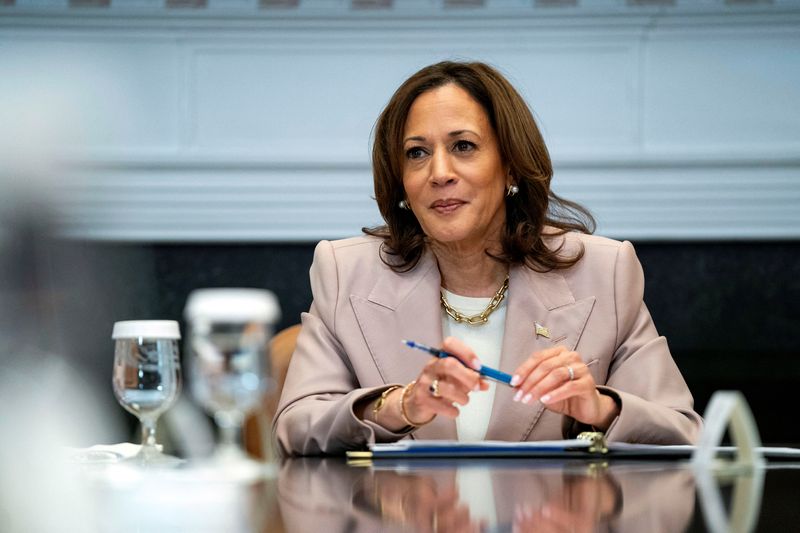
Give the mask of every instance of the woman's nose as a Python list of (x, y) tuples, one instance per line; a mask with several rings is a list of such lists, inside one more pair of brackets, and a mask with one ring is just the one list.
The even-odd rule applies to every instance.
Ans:
[(431, 159), (431, 169), (430, 179), (433, 185), (440, 186), (455, 182), (457, 178), (453, 169), (449, 155), (446, 150), (437, 150), (433, 155)]

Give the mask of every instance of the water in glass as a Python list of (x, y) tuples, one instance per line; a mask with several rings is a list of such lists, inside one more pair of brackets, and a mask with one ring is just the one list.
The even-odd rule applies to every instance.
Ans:
[(121, 405), (140, 420), (142, 428), (142, 449), (134, 459), (141, 463), (174, 462), (174, 458), (162, 454), (158, 448), (156, 438), (156, 424), (159, 416), (175, 402), (179, 393), (181, 380), (179, 357), (179, 337), (177, 321), (126, 321), (115, 324), (113, 337), (115, 341), (115, 353), (112, 383), (115, 396)]

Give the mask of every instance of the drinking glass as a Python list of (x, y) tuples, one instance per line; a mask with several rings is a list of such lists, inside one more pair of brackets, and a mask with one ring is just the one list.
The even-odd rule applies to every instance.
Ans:
[(179, 344), (180, 336), (178, 323), (174, 321), (147, 320), (143, 321), (121, 321), (114, 324), (112, 338), (115, 342), (115, 352), (113, 374), (113, 389), (118, 402), (140, 420), (142, 431), (142, 443), (139, 453), (130, 460), (140, 464), (173, 464), (181, 461), (177, 458), (163, 454), (159, 449), (156, 439), (156, 424), (160, 415), (174, 403), (180, 391), (181, 381), (179, 354)]
[(268, 342), (272, 335), (274, 323), (278, 320), (280, 312), (276, 297), (269, 291), (257, 289), (200, 289), (190, 294), (184, 311), (189, 325), (187, 340), (188, 346), (191, 389), (196, 400), (212, 415), (219, 429), (220, 438), (215, 453), (214, 461), (220, 465), (238, 468), (242, 472), (248, 463), (251, 468), (258, 468), (258, 464), (248, 458), (241, 445), (242, 426), (246, 415), (260, 405), (271, 381), (269, 374)]

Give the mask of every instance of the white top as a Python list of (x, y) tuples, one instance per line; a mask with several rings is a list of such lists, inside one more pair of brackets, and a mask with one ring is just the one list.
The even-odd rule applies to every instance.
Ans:
[(280, 319), (280, 310), (277, 298), (272, 292), (261, 289), (235, 288), (211, 288), (194, 290), (188, 297), (184, 312), (186, 319), (192, 322), (199, 319), (209, 321), (232, 322), (261, 322), (273, 324)]
[(112, 339), (148, 338), (151, 339), (181, 339), (178, 321), (162, 320), (141, 320), (139, 321), (121, 321), (114, 323), (112, 334)]
[[(507, 307), (505, 298), (489, 317), (487, 323), (477, 326), (471, 326), (463, 322), (457, 323), (442, 310), (442, 329), (444, 337), (451, 336), (459, 339), (471, 347), (483, 365), (498, 369), (500, 360)], [(465, 406), (458, 406), (461, 414), (456, 418), (458, 438), (462, 441), (475, 441), (484, 440), (491, 414), (496, 387), (496, 382), (489, 380), (489, 387), (488, 391), (470, 393), (470, 402)], [(463, 314), (469, 316), (481, 313), (489, 304), (492, 298), (480, 298), (460, 296), (442, 289), (449, 304)]]
[(469, 510), (470, 522), (475, 523), (484, 522), (488, 530), (498, 530), (498, 524), (493, 486), (492, 472), (488, 466), (472, 465), (457, 468), (456, 478), (460, 500), (459, 504), (466, 504)]

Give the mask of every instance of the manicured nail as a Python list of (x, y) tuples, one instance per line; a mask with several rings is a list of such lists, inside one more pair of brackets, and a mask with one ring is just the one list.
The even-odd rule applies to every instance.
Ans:
[(513, 375), (511, 381), (510, 380), (510, 385), (513, 387), (515, 387), (520, 383), (521, 379), (519, 375)]
[(549, 403), (551, 399), (551, 396), (548, 394), (541, 397), (540, 401), (545, 404)]
[(526, 404), (530, 403), (530, 402), (532, 398), (532, 394), (530, 393), (529, 393), (522, 399), (522, 403)]
[(480, 391), (480, 384), (479, 382), (473, 387), (473, 391)]
[(474, 369), (476, 370), (480, 370), (482, 366), (482, 365), (479, 359), (478, 358), (474, 358), (471, 363)]
[(514, 402), (519, 402), (522, 397), (523, 393), (523, 391), (522, 390), (518, 390), (513, 399)]

